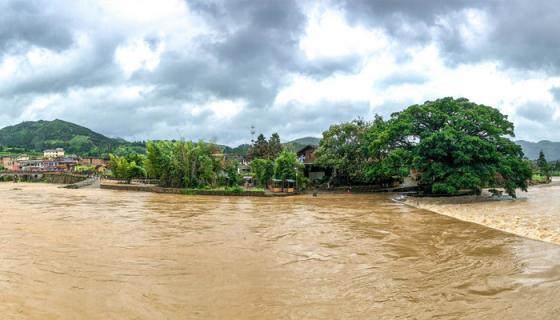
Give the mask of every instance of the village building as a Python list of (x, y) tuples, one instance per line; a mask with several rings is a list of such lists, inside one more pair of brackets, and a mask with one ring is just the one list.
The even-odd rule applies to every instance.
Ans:
[(43, 172), (69, 172), (73, 171), (75, 166), (79, 163), (77, 160), (70, 158), (59, 158), (57, 159), (41, 159), (18, 161), (19, 169), (14, 171), (18, 171)]
[(63, 148), (57, 148), (55, 149), (50, 149), (44, 150), (43, 157), (46, 159), (61, 158), (65, 156), (65, 152)]
[(5, 170), (10, 171), (19, 171), (20, 169), (19, 164), (18, 166), (17, 158), (13, 156), (2, 156), (1, 159), (0, 163)]
[(79, 164), (78, 160), (75, 158), (66, 157), (61, 159), (57, 159), (57, 168), (61, 171), (68, 171), (66, 172), (74, 171), (75, 166)]
[(107, 165), (107, 161), (103, 159), (92, 157), (87, 157), (79, 159), (79, 163), (80, 165), (89, 166), (93, 166), (97, 167), (101, 166), (105, 166)]
[(30, 157), (26, 154), (21, 154), (16, 157), (16, 161), (25, 161), (30, 160)]
[(82, 158), (78, 160), (78, 164), (83, 166), (94, 167), (95, 167), (95, 171), (100, 173), (104, 172), (107, 168), (108, 164), (108, 161), (103, 159), (92, 157), (85, 157), (87, 158)]
[(224, 166), (226, 162), (231, 161), (235, 161), (237, 164), (237, 173), (241, 175), (249, 174), (251, 170), (250, 171), (250, 167), (249, 162), (247, 158), (241, 155), (231, 154), (217, 153), (212, 154), (212, 156)]
[(50, 171), (56, 171), (56, 161), (42, 160), (22, 160), (24, 161), (19, 161), (20, 170), (23, 171), (29, 172)]
[(65, 155), (64, 158), (67, 159), (71, 159), (75, 160), (79, 162), (80, 158), (81, 159), (78, 155), (74, 154), (69, 154), (71, 155)]
[(297, 154), (299, 160), (304, 166), (304, 176), (313, 182), (319, 182), (323, 180), (332, 176), (333, 172), (332, 168), (327, 168), (315, 164), (316, 159), (315, 154), (317, 146), (311, 145), (307, 145), (298, 151)]

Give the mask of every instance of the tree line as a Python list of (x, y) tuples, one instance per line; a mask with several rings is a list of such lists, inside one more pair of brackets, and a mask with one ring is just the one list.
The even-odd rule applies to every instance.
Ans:
[(533, 164), (533, 170), (535, 174), (533, 177), (536, 181), (537, 180), (545, 179), (545, 181), (551, 181), (551, 176), (560, 176), (560, 160), (553, 162), (548, 162), (543, 151), (541, 150), (538, 158)]
[(514, 125), (495, 108), (474, 103), (466, 99), (444, 98), (410, 106), (402, 111), (394, 113), (386, 120), (377, 115), (371, 122), (360, 120), (334, 125), (325, 131), (317, 151), (317, 163), (335, 168), (339, 174), (347, 176), (352, 183), (377, 183), (400, 180), (407, 176), (417, 176), (419, 185), (426, 193), (455, 195), (467, 190), (479, 193), (483, 187), (501, 187), (514, 198), (516, 187), (525, 191), (532, 174), (530, 163), (523, 159), (522, 148), (508, 138), (514, 137)]
[[(194, 189), (216, 188), (220, 187), (233, 188), (238, 188), (242, 181), (242, 177), (240, 173), (240, 162), (236, 160), (229, 160), (221, 154), (222, 150), (215, 145), (203, 142), (179, 141), (147, 141), (146, 146), (146, 154), (130, 154), (126, 156), (119, 156), (111, 155), (109, 166), (114, 177), (129, 182), (136, 178), (148, 178), (157, 180), (160, 186), (167, 187)], [(295, 153), (283, 149), (279, 135), (275, 132), (267, 142), (262, 133), (249, 150), (250, 170), (246, 175), (254, 177), (257, 186), (266, 188), (272, 179), (287, 180), (291, 179), (303, 182), (302, 166)]]
[[(427, 193), (455, 195), (467, 191), (481, 192), (482, 188), (504, 188), (507, 193), (515, 197), (516, 188), (526, 190), (532, 171), (530, 161), (524, 160), (522, 149), (509, 138), (514, 137), (514, 125), (495, 108), (471, 102), (464, 98), (444, 98), (413, 105), (384, 119), (380, 115), (369, 121), (361, 119), (333, 125), (324, 132), (316, 153), (316, 164), (334, 169), (337, 175), (346, 177), (350, 183), (373, 184), (401, 181), (408, 176), (415, 177), (420, 187)], [(115, 175), (130, 179), (135, 176), (144, 176), (158, 180), (160, 185), (168, 187), (191, 188), (206, 188), (220, 186), (238, 186), (241, 180), (239, 173), (239, 163), (233, 160), (219, 159), (213, 155), (221, 152), (213, 145), (202, 142), (178, 141), (147, 141), (146, 146), (146, 155), (129, 155), (125, 157), (111, 157), (111, 166)], [(259, 186), (266, 187), (271, 179), (298, 179), (303, 184), (302, 166), (295, 153), (283, 149), (279, 135), (275, 133), (268, 140), (261, 133), (250, 147), (247, 156), (250, 161), (250, 172)]]

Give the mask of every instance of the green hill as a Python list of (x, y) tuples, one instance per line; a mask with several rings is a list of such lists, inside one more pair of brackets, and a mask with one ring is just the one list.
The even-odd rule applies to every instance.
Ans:
[(300, 150), (304, 147), (308, 145), (312, 145), (316, 146), (319, 145), (320, 139), (321, 138), (309, 137), (305, 137), (303, 138), (295, 139), (295, 140), (285, 143), (284, 142), (285, 149), (286, 148), (291, 151), (296, 152)]
[(120, 149), (134, 146), (135, 145), (120, 139), (112, 139), (81, 126), (68, 122), (56, 119), (52, 121), (33, 121), (23, 122), (17, 125), (6, 127), (0, 130), (0, 144), (3, 148), (12, 147), (39, 152), (45, 149), (63, 147), (67, 153), (73, 153), (81, 155), (101, 156), (111, 152), (115, 152)]
[(305, 138), (301, 138), (288, 142), (290, 143), (304, 145), (304, 146), (308, 145), (312, 145), (316, 146), (319, 145), (321, 139), (316, 137), (303, 137)]
[(243, 156), (247, 154), (250, 147), (250, 145), (248, 144), (242, 144), (236, 147), (223, 146), (224, 152), (224, 153), (228, 154), (241, 155)]

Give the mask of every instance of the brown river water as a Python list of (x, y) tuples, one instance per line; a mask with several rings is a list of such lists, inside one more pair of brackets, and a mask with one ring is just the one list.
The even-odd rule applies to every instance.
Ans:
[(560, 180), (556, 176), (552, 183), (530, 187), (528, 192), (518, 192), (518, 199), (514, 201), (510, 200), (497, 200), (486, 193), (479, 197), (475, 196), (430, 198), (408, 198), (405, 202), (413, 206), (453, 217), (462, 220), (476, 223), (507, 232), (533, 239), (545, 241), (560, 245)]
[(232, 198), (150, 194), (95, 189), (67, 190), (52, 185), (2, 183), (0, 190), (0, 319), (559, 319), (560, 312), (560, 246), (524, 238), (391, 201), (391, 195), (326, 195), (283, 198)]

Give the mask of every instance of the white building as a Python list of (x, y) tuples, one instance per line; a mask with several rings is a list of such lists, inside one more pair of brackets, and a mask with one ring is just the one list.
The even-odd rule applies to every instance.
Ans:
[(25, 154), (20, 154), (22, 155), (17, 156), (16, 161), (26, 161), (30, 160), (30, 157), (29, 156)]
[(63, 148), (58, 148), (54, 149), (44, 150), (44, 158), (50, 159), (55, 158), (59, 158), (64, 157), (65, 153)]

